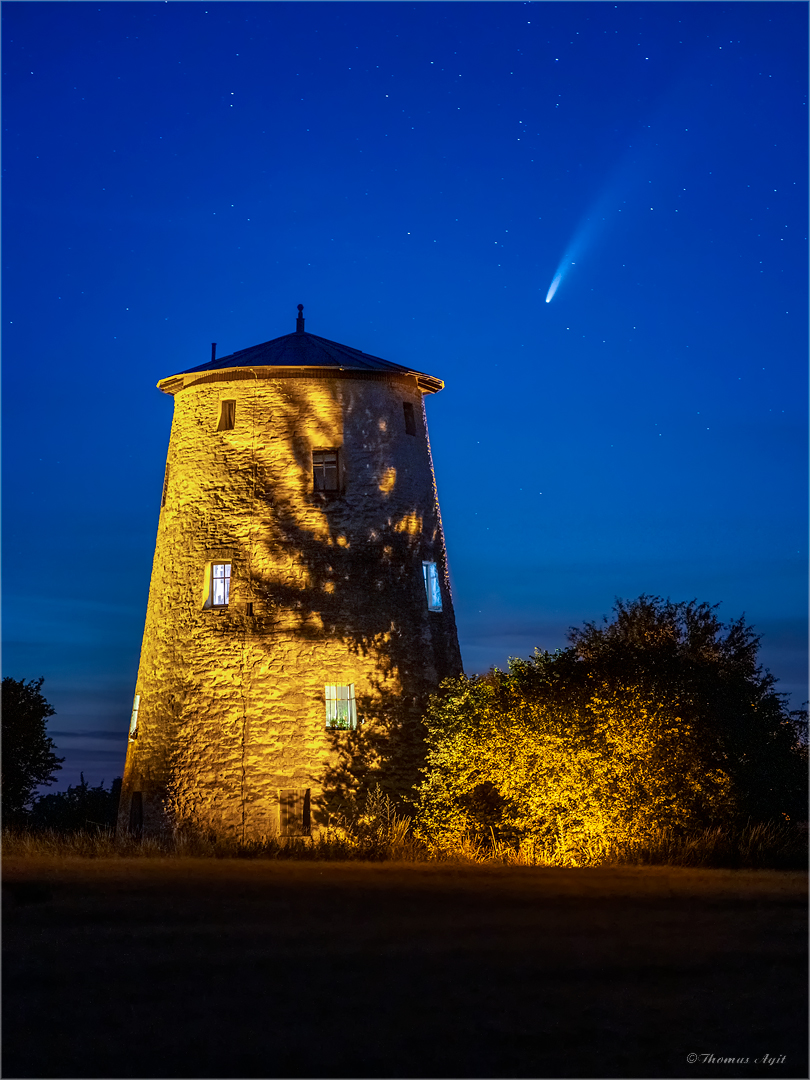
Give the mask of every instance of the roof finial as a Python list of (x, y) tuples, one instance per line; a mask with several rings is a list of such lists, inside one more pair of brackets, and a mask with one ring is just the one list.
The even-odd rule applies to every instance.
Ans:
[(296, 322), (296, 332), (304, 332), (303, 304), (298, 304), (298, 316)]

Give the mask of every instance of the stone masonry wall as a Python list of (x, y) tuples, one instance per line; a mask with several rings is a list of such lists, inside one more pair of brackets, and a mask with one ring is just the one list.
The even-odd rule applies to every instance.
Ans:
[[(311, 789), (315, 824), (324, 817), (329, 794), (345, 794), (365, 776), (378, 776), (394, 791), (413, 782), (420, 752), (419, 718), (428, 694), (461, 666), (421, 392), (412, 376), (275, 377), (268, 370), (204, 376), (177, 393), (136, 693), (140, 696), (137, 738), (130, 741), (122, 793), (120, 825), (128, 827), (132, 792), (142, 791), (145, 832), (167, 828), (208, 829), (247, 840), (279, 831), (279, 791)], [(354, 683), (361, 726), (356, 733), (326, 730), (324, 686)], [(321, 448), (339, 451), (340, 493), (313, 491), (312, 452)], [(232, 563), (231, 595), (227, 610), (204, 607), (211, 562)], [(421, 561), (438, 563), (444, 610), (428, 611)], [(216, 431), (222, 400), (236, 401), (233, 430)], [(405, 433), (404, 401), (414, 404), (416, 436)]]

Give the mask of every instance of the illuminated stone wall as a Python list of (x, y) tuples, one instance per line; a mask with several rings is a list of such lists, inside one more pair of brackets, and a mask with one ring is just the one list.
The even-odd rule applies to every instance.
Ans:
[[(278, 831), (278, 790), (311, 789), (315, 825), (329, 799), (378, 776), (390, 790), (404, 790), (414, 781), (422, 747), (419, 720), (427, 695), (461, 666), (421, 392), (413, 376), (346, 373), (329, 376), (261, 370), (220, 372), (171, 382), (175, 409), (136, 693), (140, 696), (137, 739), (130, 741), (121, 802), (121, 826), (128, 827), (132, 791), (143, 792), (144, 829), (205, 828), (247, 839)], [(326, 729), (324, 686), (354, 683), (361, 726), (354, 733)], [(226, 610), (205, 608), (206, 568), (216, 560), (233, 564), (230, 602)], [(312, 450), (338, 449), (341, 492), (333, 494), (313, 491)], [(421, 561), (438, 563), (444, 610), (428, 611)], [(217, 431), (222, 400), (236, 401), (234, 429)], [(403, 401), (414, 404), (416, 436), (406, 433)]]

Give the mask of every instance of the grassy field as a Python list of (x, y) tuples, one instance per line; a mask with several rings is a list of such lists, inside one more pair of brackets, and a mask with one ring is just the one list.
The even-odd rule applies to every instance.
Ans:
[[(321, 862), (185, 858), (99, 858), (27, 856), (4, 859), (4, 1077), (807, 1077), (807, 879), (802, 872), (623, 866), (568, 869), (485, 864)], [(728, 1064), (702, 1057), (749, 1059)]]

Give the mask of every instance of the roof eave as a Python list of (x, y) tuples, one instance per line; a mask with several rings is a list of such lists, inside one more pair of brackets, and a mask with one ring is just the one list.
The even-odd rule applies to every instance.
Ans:
[(157, 381), (157, 388), (162, 392), (173, 396), (184, 388), (212, 374), (244, 372), (262, 373), (271, 378), (273, 372), (296, 370), (311, 372), (319, 371), (325, 379), (337, 372), (354, 373), (359, 376), (368, 375), (399, 375), (414, 378), (420, 391), (426, 394), (440, 392), (444, 387), (444, 381), (423, 373), (404, 369), (389, 372), (347, 367), (336, 368), (332, 367), (316, 368), (309, 365), (296, 368), (292, 365), (279, 368), (268, 365), (235, 365), (188, 373), (176, 374)]
[(437, 393), (444, 388), (444, 381), (435, 377), (416, 372), (410, 372), (416, 377), (418, 386), (423, 393)]

